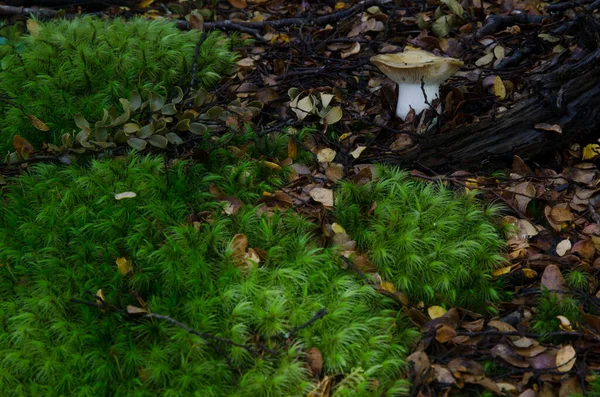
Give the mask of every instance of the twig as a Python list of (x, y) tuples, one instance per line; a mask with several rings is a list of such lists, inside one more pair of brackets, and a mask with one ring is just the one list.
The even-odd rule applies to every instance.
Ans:
[(206, 32), (203, 32), (197, 42), (191, 68), (191, 77), (189, 91), (190, 92), (192, 91), (195, 85), (196, 81), (196, 73), (198, 61), (199, 56), (201, 47), (205, 40), (206, 40), (207, 36)]

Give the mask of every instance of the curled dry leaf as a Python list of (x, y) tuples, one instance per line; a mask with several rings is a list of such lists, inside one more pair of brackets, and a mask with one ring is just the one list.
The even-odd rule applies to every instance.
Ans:
[(560, 126), (556, 124), (552, 125), (545, 123), (539, 123), (534, 126), (535, 130), (536, 129), (553, 132), (560, 134), (562, 133), (562, 130)]
[(137, 307), (132, 305), (128, 305), (126, 309), (128, 314), (132, 315), (136, 315), (147, 314), (148, 312), (148, 311), (142, 308)]
[(439, 328), (437, 329), (436, 334), (436, 340), (441, 343), (445, 343), (457, 336), (456, 330), (448, 325), (444, 324)]
[(17, 153), (24, 159), (28, 159), (35, 150), (34, 148), (28, 140), (16, 134), (13, 138), (13, 145)]

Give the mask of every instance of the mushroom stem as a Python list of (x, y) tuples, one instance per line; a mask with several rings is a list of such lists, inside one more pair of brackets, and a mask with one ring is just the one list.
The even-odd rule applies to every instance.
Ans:
[(424, 94), (424, 91), (427, 97), (427, 102), (431, 105), (434, 99), (439, 97), (438, 90), (439, 92), (439, 84), (424, 83), (422, 89), (420, 81), (419, 83), (400, 83), (398, 89), (398, 101), (396, 111), (396, 115), (404, 120), (412, 107), (415, 111), (417, 115), (422, 111), (428, 108), (429, 106), (426, 102)]

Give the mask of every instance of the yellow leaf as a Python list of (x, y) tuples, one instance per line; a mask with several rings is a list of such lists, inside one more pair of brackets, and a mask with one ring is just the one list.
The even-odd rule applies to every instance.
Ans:
[(350, 134), (349, 133), (345, 133), (343, 134), (339, 137), (339, 141), (341, 142), (349, 137)]
[(41, 131), (49, 131), (49, 127), (44, 123), (36, 117), (32, 115), (28, 115), (30, 122), (34, 127), (35, 128)]
[(32, 19), (28, 19), (26, 23), (27, 30), (28, 30), (31, 36), (35, 37), (39, 35), (40, 27), (40, 26), (36, 21)]
[(354, 151), (349, 154), (356, 159), (359, 158), (360, 154), (366, 149), (366, 146), (358, 146)]
[(333, 223), (332, 226), (332, 230), (337, 234), (342, 233), (346, 233), (345, 229), (341, 225), (337, 223)]
[(397, 292), (396, 291), (395, 286), (391, 283), (386, 281), (382, 281), (381, 284), (381, 289), (382, 289), (391, 293)]
[(120, 274), (125, 275), (132, 273), (133, 273), (133, 269), (132, 262), (127, 259), (124, 257), (119, 257), (121, 258), (117, 258), (116, 263), (118, 267), (118, 270)]
[(500, 76), (496, 76), (494, 82), (494, 92), (495, 96), (502, 100), (505, 99), (506, 95), (506, 89), (502, 80)]
[(537, 272), (531, 269), (527, 268), (522, 268), (524, 269), (521, 269), (525, 277), (528, 278), (532, 279), (537, 277)]
[(584, 147), (582, 157), (583, 160), (588, 160), (593, 159), (599, 156), (600, 156), (600, 145), (598, 144), (589, 144)]
[(512, 266), (507, 266), (493, 271), (492, 275), (496, 277), (510, 273)]
[(277, 164), (272, 162), (266, 161), (264, 161), (265, 166), (270, 169), (277, 170), (281, 170), (281, 167)]
[(447, 311), (443, 308), (440, 306), (430, 306), (427, 310), (429, 315), (431, 319), (435, 319), (440, 317), (444, 315)]
[(338, 10), (342, 10), (346, 8), (347, 7), (346, 3), (342, 2), (337, 2), (335, 5), (335, 9)]
[(151, 5), (153, 4), (154, 0), (140, 0), (137, 4), (137, 8), (143, 9), (147, 8)]
[(289, 138), (291, 139), (288, 142), (288, 157), (292, 159), (295, 159), (297, 156), (297, 146), (295, 141), (293, 138)]

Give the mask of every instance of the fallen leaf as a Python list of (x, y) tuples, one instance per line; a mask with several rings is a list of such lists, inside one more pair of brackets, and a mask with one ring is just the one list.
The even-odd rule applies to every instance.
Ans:
[(439, 328), (437, 329), (436, 334), (436, 340), (441, 343), (445, 343), (450, 340), (454, 338), (457, 334), (455, 329), (446, 324), (444, 324)]
[(44, 123), (36, 117), (32, 115), (28, 115), (28, 117), (32, 126), (38, 130), (43, 131), (49, 131), (49, 127)]
[[(551, 264), (546, 266), (542, 275), (541, 281), (541, 285), (550, 290), (563, 291), (565, 290), (565, 285), (566, 281), (559, 268), (555, 264)], [(558, 300), (562, 300), (562, 294), (558, 293), (551, 293), (551, 295), (556, 295)]]
[(559, 243), (557, 244), (556, 251), (557, 255), (561, 257), (565, 255), (571, 248), (571, 243), (569, 239), (564, 239)]
[(120, 257), (116, 259), (116, 265), (117, 263), (119, 273), (125, 276), (131, 273), (133, 273), (133, 269), (132, 262), (127, 259), (128, 258), (122, 257)]
[(559, 372), (567, 372), (571, 370), (575, 364), (576, 360), (576, 352), (574, 348), (570, 345), (566, 345), (560, 349), (556, 356), (556, 367)]
[(560, 126), (556, 124), (552, 125), (545, 123), (539, 123), (534, 126), (534, 128), (541, 130), (559, 133), (560, 135), (562, 132), (562, 130)]
[(26, 27), (29, 32), (31, 36), (36, 37), (39, 35), (40, 30), (40, 26), (38, 22), (32, 19), (28, 19), (26, 23)]
[(123, 193), (115, 194), (114, 195), (115, 199), (118, 200), (133, 198), (137, 196), (138, 195), (134, 192), (121, 192)]
[(331, 189), (323, 188), (313, 188), (309, 194), (311, 198), (316, 201), (321, 203), (327, 207), (333, 207), (334, 203), (333, 198), (333, 192)]
[(147, 310), (135, 306), (129, 305), (127, 305), (126, 309), (128, 314), (133, 315), (147, 314), (148, 312)]
[(247, 4), (246, 0), (227, 0), (229, 4), (230, 4), (234, 7), (240, 9), (245, 9), (247, 6)]
[(311, 371), (311, 375), (318, 378), (322, 370), (323, 364), (323, 359), (322, 355), (320, 351), (317, 347), (312, 347), (307, 351), (306, 356), (308, 365)]
[(13, 136), (13, 145), (17, 153), (24, 159), (28, 159), (35, 150), (29, 141), (18, 135)]
[(320, 150), (317, 154), (317, 158), (318, 162), (322, 163), (327, 162), (331, 162), (335, 159), (336, 155), (336, 151), (329, 148), (325, 148)]
[(333, 231), (337, 234), (338, 233), (346, 233), (345, 229), (341, 225), (337, 223), (333, 223), (331, 226)]
[(443, 308), (440, 306), (431, 306), (427, 309), (429, 316), (432, 318), (430, 319), (435, 319), (440, 317), (444, 315), (447, 311)]
[(496, 76), (495, 78), (493, 88), (494, 86), (494, 95), (500, 99), (501, 100), (505, 99), (506, 97), (506, 88), (500, 76)]
[(366, 149), (366, 146), (358, 146), (355, 150), (350, 153), (350, 155), (356, 159), (358, 159), (359, 158), (361, 153)]

